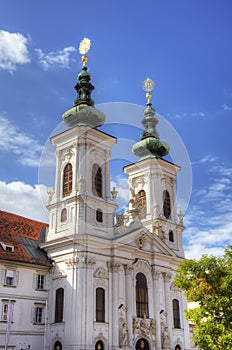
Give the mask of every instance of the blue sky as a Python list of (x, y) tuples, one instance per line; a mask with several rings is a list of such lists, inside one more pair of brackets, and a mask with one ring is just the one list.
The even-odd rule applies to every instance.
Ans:
[[(153, 105), (162, 118), (158, 127), (162, 140), (165, 136), (166, 126), (170, 124), (171, 135), (176, 130), (188, 152), (193, 172), (191, 199), (186, 212), (184, 237), (186, 256), (195, 258), (204, 253), (219, 255), (231, 241), (232, 229), (231, 185), (232, 177), (231, 143), (232, 113), (232, 23), (231, 19), (232, 5), (231, 0), (213, 1), (188, 0), (108, 1), (91, 1), (85, 2), (77, 0), (53, 1), (8, 0), (0, 3), (0, 147), (0, 209), (41, 220), (47, 220), (40, 201), (40, 192), (47, 189), (38, 181), (38, 169), (41, 153), (50, 135), (60, 125), (63, 112), (71, 107), (76, 96), (74, 87), (81, 65), (80, 56), (77, 49), (84, 36), (90, 38), (92, 43), (88, 65), (95, 88), (93, 95), (96, 104), (106, 104), (120, 102), (122, 106), (144, 106), (146, 101), (141, 85), (143, 80), (148, 76), (154, 79), (156, 85), (152, 99)], [(130, 139), (126, 128), (121, 126), (122, 116), (116, 120), (108, 120), (107, 130), (119, 137), (129, 149), (134, 140), (139, 139), (140, 110), (133, 107), (138, 113), (130, 118)], [(119, 200), (122, 205), (127, 199), (126, 179), (122, 177), (120, 167), (132, 159), (128, 151), (123, 158), (112, 163), (112, 181), (120, 190)], [(174, 153), (176, 144), (173, 138), (169, 142)], [(108, 125), (113, 122), (121, 125)]]

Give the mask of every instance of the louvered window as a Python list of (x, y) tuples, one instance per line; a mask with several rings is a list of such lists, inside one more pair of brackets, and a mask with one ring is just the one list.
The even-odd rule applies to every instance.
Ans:
[(72, 190), (72, 183), (73, 177), (72, 166), (69, 162), (65, 167), (63, 173), (63, 196), (67, 196), (71, 194)]

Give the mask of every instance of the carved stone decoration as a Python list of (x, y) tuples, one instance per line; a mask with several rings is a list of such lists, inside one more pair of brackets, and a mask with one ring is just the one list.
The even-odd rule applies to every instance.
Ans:
[(162, 272), (164, 280), (164, 282), (170, 282), (172, 275), (171, 273), (166, 272)]
[(79, 258), (77, 257), (73, 257), (75, 256), (68, 258), (65, 262), (68, 268), (72, 268), (79, 265)]
[(116, 221), (115, 226), (117, 227), (125, 225), (124, 224), (124, 215), (122, 214), (116, 214)]
[(87, 268), (91, 268), (96, 264), (95, 259), (87, 256), (82, 256), (81, 260), (82, 266), (86, 266)]
[(80, 195), (83, 195), (85, 192), (86, 186), (86, 182), (84, 178), (82, 177), (78, 180), (77, 185), (78, 191)]
[(121, 304), (118, 308), (119, 316), (121, 317), (125, 317), (126, 315), (127, 309), (125, 305), (123, 304)]
[(48, 196), (48, 205), (52, 203), (54, 199), (54, 195), (55, 193), (53, 189), (54, 188), (49, 187), (51, 188), (48, 188), (47, 192)]
[(63, 156), (64, 157), (62, 157), (65, 162), (70, 162), (71, 158), (73, 157), (74, 153), (72, 149), (72, 147), (68, 148), (65, 152), (64, 150)]
[(183, 220), (184, 216), (181, 210), (180, 210), (178, 214), (179, 221), (179, 225), (183, 226)]
[(119, 262), (115, 261), (109, 261), (108, 263), (107, 261), (107, 265), (110, 272), (118, 272), (119, 269), (121, 265)]
[(145, 317), (143, 318), (133, 317), (132, 325), (133, 337), (134, 340), (138, 338), (136, 337), (144, 337), (151, 340), (153, 344), (155, 344), (156, 328), (156, 321), (153, 319), (148, 319)]
[(103, 279), (107, 279), (109, 278), (108, 273), (104, 268), (98, 268), (94, 274), (95, 279), (96, 278)]
[(165, 349), (169, 349), (170, 347), (170, 342), (169, 338), (168, 329), (169, 328), (165, 327), (162, 333), (162, 348)]
[(162, 224), (157, 220), (153, 226), (153, 232), (163, 241), (165, 241), (165, 233), (162, 228)]
[(122, 324), (120, 328), (120, 347), (127, 347), (128, 345), (128, 328), (126, 323), (124, 319), (122, 322)]
[(145, 243), (145, 238), (144, 234), (141, 234), (136, 241), (137, 245), (139, 249), (142, 249)]

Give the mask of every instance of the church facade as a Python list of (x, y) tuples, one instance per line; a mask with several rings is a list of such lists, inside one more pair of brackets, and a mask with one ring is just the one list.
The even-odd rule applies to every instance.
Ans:
[[(132, 150), (138, 157), (138, 161), (123, 168), (128, 177), (130, 196), (129, 209), (122, 214), (117, 214), (115, 219), (117, 192), (115, 188), (110, 189), (110, 168), (111, 150), (117, 141), (115, 137), (104, 132), (99, 128), (105, 121), (105, 115), (95, 108), (90, 94), (94, 88), (86, 66), (87, 58), (84, 51), (82, 70), (78, 76), (78, 82), (75, 87), (78, 95), (73, 108), (64, 113), (63, 120), (69, 129), (51, 138), (56, 154), (56, 171), (55, 190), (49, 192), (48, 210), (50, 219), (45, 239), (40, 248), (47, 253), (49, 260), (49, 284), (43, 297), (44, 350), (117, 350), (121, 349), (154, 350), (190, 350), (188, 321), (184, 318), (184, 312), (187, 308), (187, 301), (182, 292), (174, 287), (173, 282), (178, 265), (184, 258), (182, 234), (184, 228), (182, 212), (177, 213), (176, 200), (176, 177), (180, 167), (164, 159), (169, 151), (169, 146), (161, 141), (156, 128), (157, 120), (151, 102), (150, 86), (152, 83), (149, 79), (144, 83), (147, 90), (147, 102), (142, 122), (144, 129), (140, 140), (134, 145)], [(32, 350), (41, 350), (41, 339), (38, 348), (35, 343)], [(20, 349), (16, 344), (12, 349)]]

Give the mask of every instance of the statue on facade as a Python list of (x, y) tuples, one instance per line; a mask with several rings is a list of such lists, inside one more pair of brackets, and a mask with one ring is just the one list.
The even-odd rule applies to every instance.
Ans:
[(163, 349), (168, 349), (170, 346), (170, 342), (168, 333), (168, 329), (166, 326), (163, 331), (162, 338)]
[(120, 344), (121, 342), (121, 347), (129, 346), (128, 345), (128, 330), (126, 322), (123, 322), (122, 326), (121, 335)]

